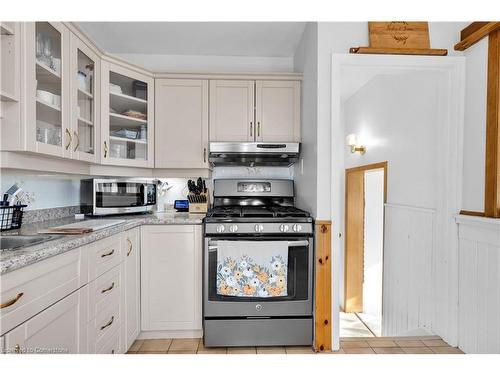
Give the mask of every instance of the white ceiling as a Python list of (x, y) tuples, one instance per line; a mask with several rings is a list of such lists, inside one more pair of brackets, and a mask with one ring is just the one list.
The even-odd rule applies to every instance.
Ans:
[(301, 38), (306, 22), (78, 22), (79, 27), (100, 47), (107, 52), (118, 54), (151, 54), (184, 55), (257, 56), (278, 57), (289, 57), (293, 56)]

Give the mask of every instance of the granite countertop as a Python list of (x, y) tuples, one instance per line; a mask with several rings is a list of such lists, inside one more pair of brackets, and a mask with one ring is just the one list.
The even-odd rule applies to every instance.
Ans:
[[(126, 220), (119, 224), (86, 234), (80, 235), (52, 235), (48, 241), (15, 249), (0, 250), (0, 275), (4, 274), (76, 248), (113, 235), (143, 225), (165, 225), (182, 224), (186, 225), (201, 224), (205, 214), (175, 213), (155, 213), (151, 214), (128, 215), (105, 217), (101, 220), (114, 219)], [(2, 236), (9, 235), (33, 235), (38, 234), (38, 231), (51, 227), (74, 223), (81, 220), (75, 220), (73, 216), (66, 218), (42, 221), (36, 223), (24, 225), (20, 230), (12, 230), (1, 234)]]

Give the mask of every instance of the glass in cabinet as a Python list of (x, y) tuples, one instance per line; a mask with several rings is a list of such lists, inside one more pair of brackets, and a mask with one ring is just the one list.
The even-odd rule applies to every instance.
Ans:
[(154, 167), (153, 155), (154, 123), (153, 101), (154, 89), (153, 78), (104, 60), (102, 64), (102, 116), (101, 120), (103, 145), (102, 162), (107, 164), (143, 167)]
[(72, 139), (67, 116), (68, 100), (67, 61), (69, 53), (69, 31), (62, 23), (42, 22), (35, 22), (26, 25), (26, 91), (27, 111), (26, 115), (27, 133), (27, 149), (34, 151), (59, 156), (69, 157)]
[(83, 160), (91, 162), (97, 162), (97, 154), (98, 150), (96, 147), (100, 121), (99, 115), (99, 102), (100, 94), (98, 89), (99, 87), (99, 65), (98, 56), (84, 43), (77, 36), (72, 35), (71, 43), (72, 59), (71, 63), (72, 87), (71, 113), (72, 135), (73, 140), (71, 149), (72, 157), (79, 160)]

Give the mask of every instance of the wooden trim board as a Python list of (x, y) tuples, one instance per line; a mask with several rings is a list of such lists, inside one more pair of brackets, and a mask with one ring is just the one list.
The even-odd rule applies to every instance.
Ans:
[(315, 350), (320, 352), (332, 350), (332, 325), (331, 320), (332, 316), (331, 305), (332, 307), (331, 288), (331, 221), (316, 221), (315, 226), (315, 240), (316, 244), (315, 249), (315, 268), (316, 272), (315, 283), (315, 325), (314, 346)]
[(474, 22), (462, 30), (461, 35), (461, 41), (454, 46), (455, 51), (463, 51), (467, 49), (478, 42), (489, 34), (499, 29), (500, 29), (500, 22)]
[(488, 47), (488, 66), (487, 97), (487, 112), (485, 162), (485, 193), (484, 200), (485, 216), (490, 217), (500, 217), (500, 117), (499, 113), (500, 109), (500, 29), (489, 34)]
[(405, 55), (419, 55), (442, 56), (446, 56), (449, 50), (445, 49), (435, 49), (413, 48), (383, 48), (361, 47), (353, 47), (348, 51), (353, 54), (382, 54)]

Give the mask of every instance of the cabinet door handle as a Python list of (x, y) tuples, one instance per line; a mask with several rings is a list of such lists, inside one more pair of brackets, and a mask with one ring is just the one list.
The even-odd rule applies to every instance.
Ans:
[(104, 158), (105, 158), (107, 157), (108, 149), (107, 143), (108, 142), (104, 141)]
[(127, 238), (127, 241), (129, 245), (129, 248), (127, 253), (127, 257), (129, 256), (132, 251), (132, 241), (131, 243), (130, 239)]
[(260, 137), (260, 134), (261, 126), (259, 121), (257, 124), (257, 137)]
[(6, 308), (13, 305), (14, 304), (22, 297), (24, 293), (20, 292), (22, 293), (18, 293), (16, 297), (0, 305), (0, 309)]
[(80, 139), (78, 134), (75, 130), (74, 132), (74, 135), (77, 141), (76, 146), (75, 146), (73, 151), (77, 151), (78, 147), (79, 149)]
[(112, 325), (114, 320), (114, 316), (112, 316), (109, 322), (104, 325), (100, 327), (100, 330), (103, 330), (108, 327)]
[(69, 140), (66, 146), (65, 147), (66, 150), (68, 150), (72, 142), (72, 136), (69, 130), (66, 127), (65, 131), (69, 138)]
[(103, 254), (101, 255), (101, 259), (102, 258), (113, 255), (115, 250), (113, 248), (109, 253)]
[(14, 348), (14, 352), (18, 354), (21, 354), (22, 352), (21, 348), (19, 344), (16, 344)]
[(101, 291), (102, 295), (103, 294), (107, 292), (110, 291), (114, 288), (115, 284), (115, 282), (112, 282), (111, 286), (109, 286), (109, 287), (102, 290)]
[(205, 147), (203, 150), (203, 159), (205, 164), (207, 160), (206, 161), (207, 157), (207, 150)]
[(253, 137), (253, 124), (254, 123), (250, 122), (250, 137)]

